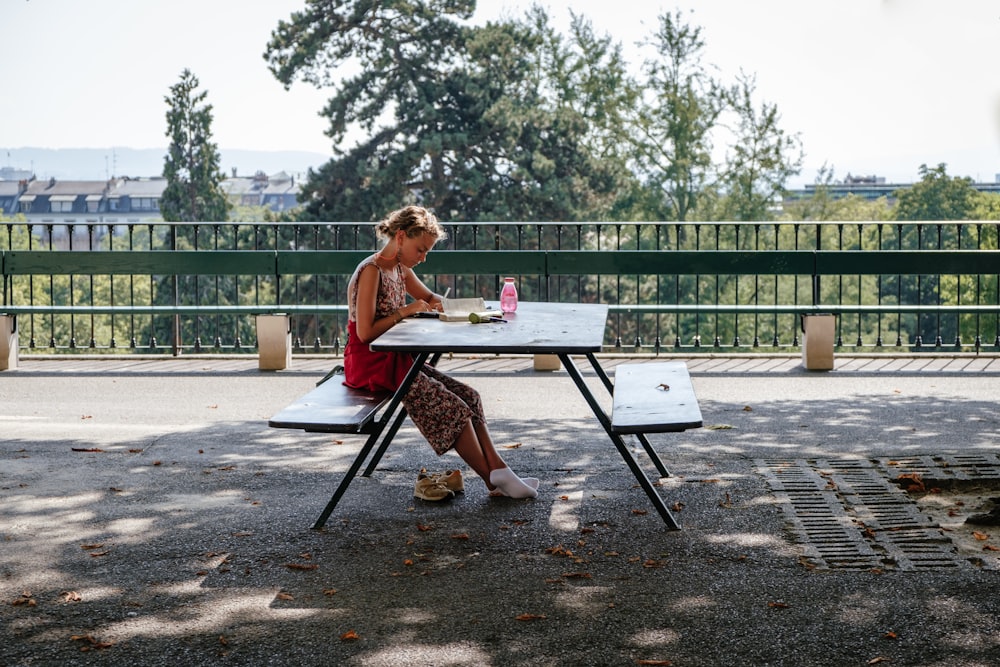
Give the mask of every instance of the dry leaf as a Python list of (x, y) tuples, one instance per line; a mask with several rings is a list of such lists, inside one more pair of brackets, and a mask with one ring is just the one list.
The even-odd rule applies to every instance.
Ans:
[(26, 606), (33, 607), (37, 605), (37, 603), (33, 598), (31, 591), (23, 591), (21, 595), (10, 603), (13, 606)]
[(81, 648), (81, 651), (88, 651), (92, 649), (104, 649), (113, 646), (113, 643), (109, 642), (103, 642), (97, 641), (92, 635), (86, 634), (88, 635), (72, 635), (70, 639), (73, 641), (82, 641), (87, 643), (87, 646)]
[(648, 510), (638, 509), (633, 509), (632, 508), (631, 513), (635, 515), (644, 515), (648, 514)]
[(219, 643), (222, 645), (228, 645), (228, 641), (225, 637), (224, 635), (220, 635), (218, 639)]
[(524, 613), (515, 617), (515, 620), (522, 621), (530, 621), (543, 620), (547, 618), (547, 616), (543, 614), (536, 614)]
[(331, 589), (325, 589), (323, 590), (323, 594), (327, 596), (332, 596), (336, 594), (337, 593), (337, 589), (329, 588)]
[(356, 641), (360, 639), (359, 635), (356, 631), (352, 629), (344, 633), (340, 637), (341, 642)]
[(103, 453), (105, 450), (98, 448), (71, 448), (71, 450), (75, 452), (96, 453)]
[(903, 473), (897, 476), (897, 480), (911, 480), (913, 483), (907, 486), (907, 491), (912, 492), (921, 492), (925, 490), (921, 475), (918, 473)]
[(889, 659), (881, 656), (873, 658), (866, 663), (868, 665), (874, 665), (889, 661)]
[(590, 573), (580, 572), (574, 572), (570, 573), (565, 573), (561, 574), (561, 577), (566, 578), (574, 578), (591, 579), (592, 575)]
[(883, 636), (884, 639), (889, 639), (893, 640), (898, 639), (898, 634), (893, 631), (887, 631)]
[(304, 571), (318, 570), (319, 565), (313, 564), (285, 563), (286, 567), (290, 569)]
[(789, 608), (789, 604), (779, 601), (775, 601), (771, 602), (768, 602), (768, 607), (773, 608), (782, 609)]
[(634, 663), (638, 665), (659, 666), (671, 666), (673, 663), (669, 660), (638, 659)]
[(521, 447), (522, 443), (518, 442), (510, 445), (503, 445), (502, 447), (505, 449), (516, 449)]
[(417, 525), (417, 529), (422, 532), (430, 531), (433, 530), (433, 526), (421, 524), (419, 522)]
[(733, 425), (723, 424), (714, 424), (703, 427), (709, 430), (727, 430), (734, 429)]
[(976, 540), (981, 541), (985, 541), (989, 539), (990, 535), (977, 531), (973, 531), (972, 535)]
[(451, 539), (464, 540), (468, 540), (470, 536), (466, 533), (457, 533), (450, 535)]
[(1000, 551), (1000, 547), (999, 547), (992, 545), (985, 545), (983, 548), (984, 551)]
[(74, 591), (66, 591), (61, 594), (62, 598), (67, 602), (78, 602), (82, 600), (82, 596), (78, 592)]
[(294, 600), (294, 597), (290, 594), (284, 592), (280, 592), (276, 594), (276, 599), (285, 601), (289, 601)]

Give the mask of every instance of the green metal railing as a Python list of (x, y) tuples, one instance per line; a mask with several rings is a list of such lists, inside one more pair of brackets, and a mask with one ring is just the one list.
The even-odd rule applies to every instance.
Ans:
[[(435, 291), (495, 300), (504, 275), (516, 275), (523, 300), (600, 302), (612, 305), (606, 341), (608, 349), (659, 353), (673, 350), (782, 351), (799, 345), (800, 315), (819, 312), (837, 313), (837, 346), (843, 349), (1000, 351), (998, 288), (1000, 269), (996, 223), (870, 223), (815, 223), (661, 223), (459, 223), (446, 225), (448, 236), (417, 270)], [(283, 311), (292, 315), (296, 351), (340, 352), (346, 327), (346, 286), (353, 268), (377, 246), (370, 223), (289, 225), (256, 223), (156, 224), (121, 226), (2, 223), (3, 312), (18, 316), (22, 345), (29, 350), (254, 351), (253, 314)]]

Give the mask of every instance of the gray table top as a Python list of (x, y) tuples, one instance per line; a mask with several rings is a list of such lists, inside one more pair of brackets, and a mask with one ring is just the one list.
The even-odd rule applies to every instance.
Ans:
[(370, 344), (375, 351), (435, 352), (515, 354), (583, 354), (601, 351), (609, 306), (602, 304), (520, 302), (516, 313), (505, 316), (506, 321), (477, 324), (469, 322), (446, 322), (435, 319), (418, 318), (405, 320), (382, 335)]

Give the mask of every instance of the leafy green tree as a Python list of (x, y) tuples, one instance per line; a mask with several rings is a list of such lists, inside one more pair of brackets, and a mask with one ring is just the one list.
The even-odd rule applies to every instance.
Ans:
[(929, 168), (923, 163), (918, 170), (922, 180), (912, 186), (899, 191), (898, 200), (895, 210), (896, 219), (903, 221), (942, 220), (969, 220), (974, 213), (978, 197), (976, 191), (972, 186), (972, 178), (948, 177), (945, 163), (940, 163), (936, 168)]
[(632, 117), (634, 163), (637, 176), (663, 198), (659, 218), (684, 221), (698, 208), (702, 195), (712, 176), (712, 133), (725, 106), (724, 89), (701, 61), (704, 44), (700, 27), (687, 24), (678, 9), (674, 14), (660, 15), (658, 31), (649, 43), (656, 55), (644, 63), (644, 96)]
[(800, 141), (797, 136), (787, 134), (779, 125), (780, 117), (776, 105), (764, 103), (757, 108), (754, 97), (756, 86), (755, 78), (742, 73), (737, 84), (730, 92), (731, 105), (729, 109), (735, 117), (734, 137), (727, 152), (727, 161), (721, 176), (721, 183), (726, 195), (724, 203), (725, 219), (741, 221), (763, 221), (772, 219), (776, 204), (783, 196), (788, 178), (800, 172), (803, 155)]
[(166, 115), (168, 126), (167, 135), (171, 140), (162, 175), (169, 181), (160, 199), (160, 207), (164, 220), (170, 222), (226, 221), (228, 203), (220, 185), (224, 177), (220, 169), (221, 157), (211, 135), (212, 106), (205, 103), (207, 91), (198, 91), (199, 81), (189, 70), (184, 69), (179, 82), (171, 87), (171, 95), (164, 98), (169, 108)]
[[(507, 20), (478, 27), (466, 25), (476, 3), (462, 0), (403, 0), (391, 3), (372, 3), (359, 0), (313, 1), (276, 29), (265, 55), (275, 76), (287, 86), (297, 79), (335, 89), (324, 113), (330, 120), (336, 158), (311, 175), (302, 190), (308, 203), (302, 220), (375, 220), (404, 202), (420, 202), (442, 215), (470, 220), (565, 220), (608, 215), (626, 172), (614, 155), (620, 144), (614, 114), (620, 106), (625, 68), (617, 49), (606, 39), (596, 38), (586, 24), (575, 20), (573, 37), (567, 44), (550, 28), (545, 12), (536, 6), (521, 21)], [(340, 148), (350, 127), (363, 131), (365, 138), (346, 151)], [(338, 82), (333, 75), (360, 62), (365, 63), (358, 73)]]

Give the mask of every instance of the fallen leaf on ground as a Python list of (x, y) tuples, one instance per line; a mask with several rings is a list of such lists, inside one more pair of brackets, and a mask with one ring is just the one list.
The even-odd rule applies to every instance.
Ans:
[(980, 541), (984, 541), (989, 539), (989, 535), (978, 531), (973, 531), (972, 535), (976, 540)]
[(276, 593), (276, 599), (285, 601), (289, 601), (294, 600), (294, 597), (290, 594), (282, 592)]
[(723, 424), (712, 424), (704, 427), (705, 429), (712, 430), (725, 430), (734, 429), (733, 425)]
[(898, 639), (898, 634), (893, 631), (887, 631), (883, 636), (883, 638), (893, 640)]
[(536, 614), (524, 613), (515, 617), (515, 620), (522, 621), (530, 621), (543, 620), (547, 618), (547, 616), (543, 614)]
[(24, 591), (20, 596), (11, 602), (11, 606), (28, 606), (32, 607), (37, 605), (37, 603), (34, 599), (32, 593), (29, 591)]
[(113, 646), (113, 642), (101, 642), (97, 640), (91, 635), (87, 634), (88, 635), (72, 635), (70, 639), (73, 641), (79, 641), (86, 642), (87, 646), (82, 647), (80, 651), (88, 651), (92, 649), (105, 649)]
[(103, 453), (105, 450), (98, 448), (71, 448), (73, 452), (96, 453)]
[(286, 567), (290, 569), (296, 570), (309, 571), (318, 569), (319, 566), (315, 564), (286, 563)]
[(82, 600), (82, 596), (78, 592), (74, 591), (66, 591), (61, 594), (61, 596), (64, 600), (68, 602), (77, 602)]
[(774, 601), (772, 602), (768, 602), (768, 607), (772, 608), (781, 609), (789, 608), (791, 606), (786, 603), (779, 601)]
[(340, 640), (344, 642), (351, 641), (356, 641), (360, 639), (360, 635), (356, 631), (352, 629), (344, 633), (340, 636)]
[(673, 663), (669, 660), (638, 659), (634, 663), (638, 665), (657, 666), (671, 666)]
[(506, 449), (516, 449), (521, 447), (522, 443), (519, 442), (514, 444), (506, 445), (501, 446)]

